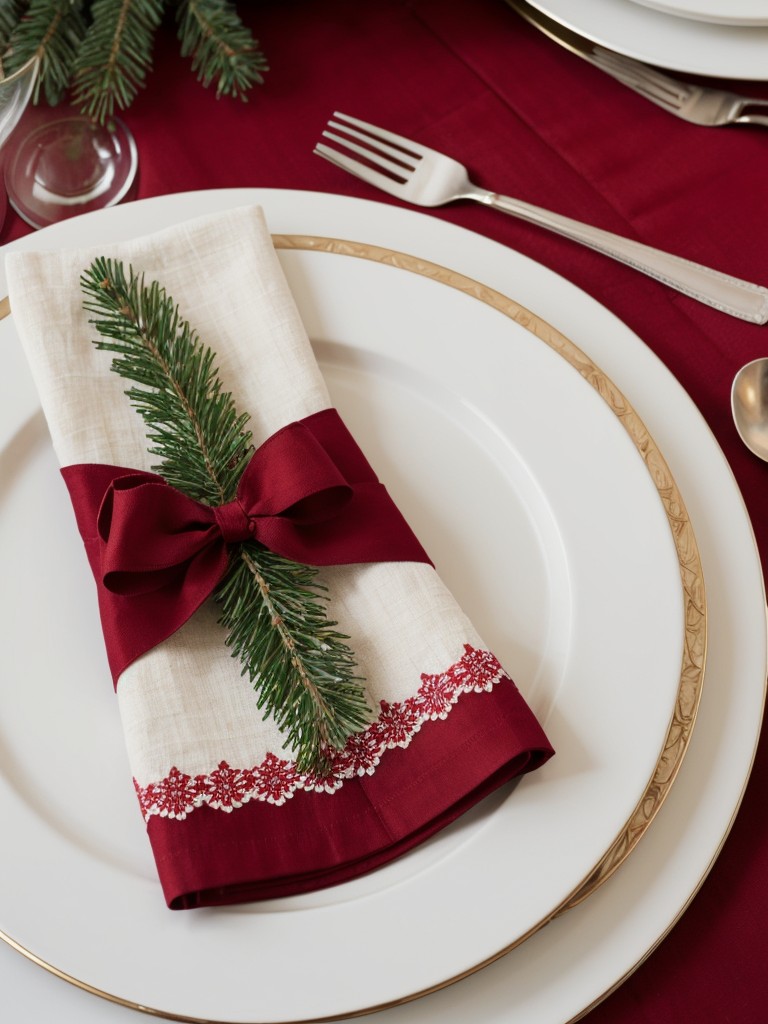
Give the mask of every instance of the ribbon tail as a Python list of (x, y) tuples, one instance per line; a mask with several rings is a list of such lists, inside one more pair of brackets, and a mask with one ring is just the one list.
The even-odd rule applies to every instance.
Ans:
[(380, 561), (403, 562), (414, 561), (432, 564), (426, 552), (397, 508), (383, 485), (377, 482), (356, 484), (352, 489), (352, 499), (331, 519), (306, 525), (284, 516), (257, 520), (254, 538), (271, 550), (287, 558), (307, 565), (322, 566), (340, 564), (360, 564)]
[(99, 588), (99, 602), (104, 632), (112, 637), (107, 649), (111, 673), (115, 687), (121, 674), (141, 655), (160, 644), (179, 630), (200, 608), (213, 593), (227, 571), (228, 557), (225, 547), (221, 545), (208, 550), (190, 562), (185, 572), (168, 585), (141, 595), (141, 608), (137, 610), (137, 603), (131, 596), (112, 593), (103, 587)]

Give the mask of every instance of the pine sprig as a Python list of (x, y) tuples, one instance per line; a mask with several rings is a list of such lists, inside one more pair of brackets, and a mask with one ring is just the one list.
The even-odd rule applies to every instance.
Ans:
[(114, 113), (116, 106), (123, 110), (130, 105), (137, 93), (145, 84), (147, 72), (151, 67), (151, 55), (155, 32), (162, 18), (164, 0), (95, 0), (90, 9), (92, 20), (74, 65), (73, 102), (84, 112), (103, 123)]
[(226, 0), (181, 0), (177, 14), (182, 56), (192, 56), (192, 69), (206, 87), (216, 81), (217, 96), (230, 95), (244, 99), (248, 90), (256, 83), (263, 83), (262, 72), (268, 70), (268, 64), (256, 41), (240, 19), (234, 5)]
[(14, 71), (36, 53), (41, 61), (32, 100), (37, 104), (43, 95), (54, 106), (71, 87), (74, 101), (81, 111), (104, 123), (117, 109), (127, 109), (145, 83), (152, 66), (153, 43), (166, 6), (175, 7), (182, 55), (192, 58), (192, 69), (206, 86), (214, 84), (218, 95), (244, 99), (253, 86), (261, 83), (269, 65), (258, 43), (239, 16), (233, 0), (0, 0), (0, 54), (6, 74)]
[[(149, 285), (117, 261), (99, 258), (80, 279), (86, 297), (85, 306), (101, 339), (94, 342), (98, 348), (115, 353), (111, 369), (134, 383), (126, 393), (148, 427), (149, 452), (162, 460), (154, 469), (171, 484), (197, 500), (214, 506), (232, 500), (252, 447), (247, 414), (238, 413), (231, 394), (222, 390), (213, 352), (203, 344), (165, 291), (156, 282)], [(327, 616), (325, 588), (317, 580), (317, 569), (292, 562), (250, 541), (234, 547), (229, 570), (214, 596), (221, 607), (221, 621), (228, 632), (226, 642), (258, 692), (258, 706), (273, 717), (294, 751), (298, 769), (323, 774), (327, 771), (330, 748), (342, 748), (350, 735), (366, 726), (371, 717), (352, 653)]]
[(271, 714), (297, 753), (298, 768), (326, 775), (331, 748), (342, 749), (351, 734), (365, 728), (371, 717), (346, 636), (334, 630), (335, 622), (328, 621), (315, 569), (288, 560), (251, 542), (243, 543), (239, 560), (216, 593), (222, 607), (221, 622), (229, 629), (227, 643), (243, 665), (243, 671), (259, 688), (258, 706)]
[(40, 68), (32, 96), (33, 102), (38, 103), (43, 88), (48, 102), (53, 105), (59, 102), (68, 86), (79, 47), (85, 35), (84, 4), (81, 0), (32, 0), (11, 34), (9, 43), (11, 50), (6, 61), (6, 71), (11, 72), (20, 67), (35, 55), (39, 58)]

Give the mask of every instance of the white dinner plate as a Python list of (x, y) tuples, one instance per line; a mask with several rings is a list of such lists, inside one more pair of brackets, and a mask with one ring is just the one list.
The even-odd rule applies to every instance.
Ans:
[(631, 0), (636, 3), (659, 10), (665, 13), (718, 24), (750, 26), (768, 25), (768, 11), (764, 0)]
[(643, 61), (683, 73), (738, 79), (765, 80), (768, 76), (766, 69), (766, 54), (768, 50), (768, 26), (750, 26), (717, 24), (680, 17), (627, 0), (530, 0), (532, 5), (556, 20), (600, 45)]
[[(705, 593), (696, 546), (681, 498), (654, 443), (610, 381), (574, 346), (516, 303), (444, 268), (363, 243), (281, 234), (275, 240), (334, 402), (428, 549), (439, 571), (517, 682), (558, 753), (546, 767), (506, 789), (413, 853), (362, 879), (309, 895), (187, 914), (168, 913), (150, 867), (124, 758), (111, 754), (120, 746), (117, 710), (99, 699), (109, 686), (91, 582), (42, 416), (20, 397), (29, 392), (11, 317), (3, 324), (6, 384), (0, 419), (6, 495), (0, 507), (0, 563), (8, 582), (2, 617), (14, 624), (2, 646), (0, 743), (7, 753), (0, 803), (9, 834), (0, 855), (0, 929), (57, 970), (128, 1003), (176, 1015), (228, 1021), (286, 1021), (349, 1013), (400, 1001), (469, 972), (534, 932), (586, 885), (618, 864), (660, 805), (693, 725), (707, 647)], [(135, 207), (128, 229), (134, 236), (156, 227), (158, 201)], [(290, 985), (294, 971), (316, 976), (311, 987)], [(61, 244), (62, 231), (34, 239), (38, 246)], [(46, 849), (44, 862), (29, 861), (29, 849)], [(215, 985), (204, 968), (218, 962)]]
[[(475, 277), (499, 289), (525, 296), (528, 306), (549, 314), (625, 388), (664, 448), (692, 512), (707, 576), (710, 608), (707, 683), (697, 725), (680, 776), (635, 855), (593, 895), (493, 965), (446, 991), (383, 1013), (381, 1020), (399, 1021), (559, 1022), (568, 1020), (606, 992), (643, 957), (676, 918), (702, 880), (729, 827), (743, 791), (759, 729), (765, 673), (765, 629), (761, 574), (746, 514), (726, 464), (703, 421), (676, 382), (636, 337), (586, 295), (532, 262), (503, 247), (437, 220), (383, 205), (335, 197), (267, 190), (241, 190), (168, 197), (153, 202), (153, 223), (170, 222), (199, 212), (259, 200), (268, 208), (273, 231), (364, 237), (376, 244), (412, 251)], [(98, 1022), (133, 1018), (130, 1010), (105, 1004), (44, 974), (8, 950), (0, 949), (0, 969), (7, 1001), (19, 1022), (36, 1021), (45, 1009), (61, 1021)], [(112, 228), (126, 231), (136, 210), (118, 207)]]

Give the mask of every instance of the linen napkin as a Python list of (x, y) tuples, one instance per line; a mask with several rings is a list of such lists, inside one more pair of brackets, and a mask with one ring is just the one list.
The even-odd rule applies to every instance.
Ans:
[[(263, 717), (252, 685), (226, 646), (216, 604), (209, 599), (176, 631), (120, 669), (116, 693), (136, 789), (166, 902), (175, 909), (225, 904), (299, 893), (348, 880), (390, 861), (438, 831), (503, 783), (546, 762), (553, 750), (523, 698), (427, 561), (387, 561), (327, 565), (319, 570), (329, 595), (329, 616), (349, 638), (372, 711), (370, 722), (335, 755), (330, 776), (301, 772), (274, 721)], [(66, 475), (73, 467), (110, 466), (150, 471), (156, 459), (149, 455), (144, 423), (125, 396), (126, 381), (110, 370), (113, 354), (96, 349), (79, 278), (97, 255), (118, 259), (164, 287), (216, 356), (221, 379), (241, 411), (247, 411), (257, 447), (290, 424), (327, 413), (332, 403), (273, 247), (261, 209), (249, 207), (197, 219), (147, 237), (95, 249), (10, 253), (6, 260), (10, 299), (17, 330), (34, 376), (58, 461)], [(96, 531), (78, 512), (84, 541)]]

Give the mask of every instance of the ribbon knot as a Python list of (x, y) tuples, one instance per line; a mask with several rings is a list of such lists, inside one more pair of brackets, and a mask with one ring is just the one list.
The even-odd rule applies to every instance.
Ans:
[(201, 503), (179, 491), (155, 474), (102, 465), (69, 466), (63, 469), (97, 585), (105, 639), (115, 682), (127, 665), (176, 631), (210, 596), (227, 571), (232, 546), (250, 539), (293, 561), (316, 566), (381, 561), (430, 561), (339, 417), (332, 408), (285, 426), (254, 451), (240, 478), (235, 499), (214, 507)]
[(221, 532), (222, 538), (226, 544), (232, 544), (248, 540), (255, 530), (254, 520), (245, 510), (237, 498), (230, 502), (215, 508), (214, 513), (216, 522)]

